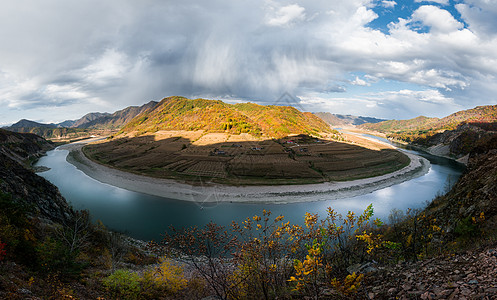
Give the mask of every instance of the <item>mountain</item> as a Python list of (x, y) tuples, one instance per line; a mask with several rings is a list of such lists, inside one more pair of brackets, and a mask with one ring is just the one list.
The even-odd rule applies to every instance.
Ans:
[[(468, 169), (461, 177), (451, 190), (445, 195), (437, 198), (429, 205), (426, 211), (432, 214), (437, 218), (443, 221), (447, 231), (457, 234), (463, 234), (466, 232), (459, 232), (463, 229), (470, 230), (479, 225), (483, 228), (480, 229), (487, 234), (492, 233), (497, 233), (495, 225), (497, 221), (497, 175), (497, 134), (493, 136), (475, 141), (473, 149), (469, 153)], [(478, 224), (471, 218), (476, 218)], [(473, 234), (477, 234), (476, 230)], [(465, 226), (469, 228), (462, 228)]]
[(356, 116), (350, 115), (333, 114), (328, 112), (318, 112), (314, 114), (332, 126), (339, 127), (337, 126), (359, 125), (367, 123), (377, 123), (387, 121), (383, 119), (379, 119), (371, 117)]
[(30, 133), (35, 134), (46, 139), (75, 139), (83, 137), (91, 136), (91, 133), (84, 129), (76, 128), (55, 127), (43, 126), (39, 126), (37, 127), (7, 127), (4, 129), (11, 131), (21, 133)]
[(77, 120), (69, 120), (56, 124), (45, 124), (23, 119), (9, 127), (3, 128), (10, 131), (24, 133), (31, 133), (36, 134), (46, 139), (75, 139), (87, 137), (95, 133), (95, 130), (117, 130), (121, 128), (139, 114), (149, 111), (154, 108), (157, 102), (152, 101), (141, 106), (131, 106), (112, 114), (106, 113), (90, 113)]
[(481, 106), (471, 109), (457, 112), (441, 119), (435, 118), (429, 118), (423, 116), (408, 120), (393, 120), (382, 122), (375, 124), (365, 124), (360, 126), (360, 128), (385, 133), (389, 139), (400, 141), (422, 147), (427, 151), (435, 155), (444, 156), (459, 159), (462, 163), (467, 163), (468, 155), (473, 149), (479, 140), (486, 140), (497, 134), (497, 105), (491, 106)]
[(482, 123), (497, 122), (497, 105), (492, 105), (490, 106), (479, 106), (475, 108), (457, 112), (443, 118), (432, 118), (421, 116), (413, 119), (405, 120), (391, 120), (373, 124), (364, 124), (360, 126), (361, 128), (385, 133), (412, 133), (416, 131), (424, 131), (433, 134), (445, 130), (453, 130), (463, 123), (473, 123), (477, 122)]
[(189, 99), (182, 97), (170, 97), (164, 99), (152, 109), (138, 116), (130, 122), (122, 129), (120, 133), (140, 132), (138, 133), (154, 132), (161, 130), (204, 130), (212, 132), (226, 132), (235, 134), (248, 133), (256, 136), (281, 137), (291, 134), (308, 134), (315, 135), (321, 132), (332, 132), (330, 126), (313, 114), (300, 112), (295, 108), (288, 106), (264, 106), (252, 103), (228, 104), (219, 100)]
[(39, 123), (34, 121), (23, 119), (14, 124), (7, 128), (13, 129), (16, 128), (37, 128), (35, 127), (44, 128), (55, 128), (59, 127), (55, 124), (51, 123), (52, 124), (47, 124)]
[(338, 117), (337, 116), (337, 115), (327, 112), (318, 112), (313, 114), (320, 118), (331, 126), (334, 127), (344, 126), (349, 124), (342, 119)]
[(159, 102), (151, 101), (141, 106), (131, 106), (121, 110), (117, 111), (113, 114), (103, 113), (105, 114), (97, 113), (93, 113), (85, 115), (84, 117), (76, 121), (72, 126), (73, 127), (89, 129), (107, 129), (114, 130), (119, 129), (125, 125), (138, 115), (147, 112), (151, 111)]
[(37, 135), (28, 133), (17, 133), (2, 129), (0, 129), (0, 153), (21, 164), (27, 165), (32, 160), (42, 155), (47, 151), (53, 149), (54, 145)]
[(361, 128), (380, 132), (385, 133), (397, 132), (414, 131), (425, 130), (433, 126), (437, 129), (436, 124), (441, 120), (437, 118), (431, 118), (423, 116), (420, 116), (413, 119), (405, 120), (389, 120), (377, 123), (368, 123), (358, 126)]
[(35, 174), (24, 167), (28, 165), (30, 161), (44, 154), (45, 152), (54, 148), (53, 144), (36, 135), (27, 133), (18, 133), (0, 129), (0, 188), (1, 194), (8, 194), (14, 202), (34, 208), (33, 215), (40, 215), (47, 219), (61, 222), (67, 219), (73, 212), (60, 194), (57, 188), (43, 178)]
[(355, 116), (351, 115), (347, 115), (335, 114), (336, 117), (342, 120), (347, 124), (355, 125), (359, 125), (367, 123), (376, 123), (381, 122), (386, 120), (383, 119), (379, 119), (372, 117)]
[(111, 115), (108, 113), (100, 113), (97, 112), (93, 113), (89, 113), (77, 120), (73, 121), (66, 121), (62, 123), (71, 124), (70, 125), (66, 127), (85, 128), (84, 124), (85, 125), (97, 119)]

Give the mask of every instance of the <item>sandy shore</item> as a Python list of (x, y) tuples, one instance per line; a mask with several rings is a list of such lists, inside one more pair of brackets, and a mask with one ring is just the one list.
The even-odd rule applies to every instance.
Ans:
[(419, 156), (404, 152), (411, 160), (410, 164), (404, 168), (395, 172), (380, 176), (344, 182), (331, 182), (315, 184), (301, 185), (261, 186), (228, 186), (217, 184), (207, 183), (197, 186), (177, 182), (173, 180), (153, 178), (125, 172), (98, 164), (90, 160), (82, 153), (81, 149), (84, 145), (93, 140), (87, 140), (66, 145), (59, 147), (70, 152), (66, 160), (89, 176), (101, 182), (129, 190), (163, 197), (202, 203), (231, 202), (258, 203), (289, 203), (328, 200), (351, 197), (368, 193), (424, 175), (429, 171), (430, 165), (429, 161)]

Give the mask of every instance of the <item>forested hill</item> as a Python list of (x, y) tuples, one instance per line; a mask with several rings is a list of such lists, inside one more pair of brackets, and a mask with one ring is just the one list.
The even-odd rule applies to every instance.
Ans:
[(0, 153), (22, 164), (28, 164), (30, 160), (38, 157), (47, 151), (53, 149), (54, 145), (37, 135), (28, 133), (18, 133), (0, 129)]
[(436, 118), (420, 117), (408, 120), (394, 120), (373, 124), (364, 124), (359, 128), (385, 133), (389, 139), (401, 141), (423, 147), (427, 151), (435, 155), (450, 157), (456, 159), (460, 159), (460, 162), (467, 163), (468, 155), (479, 141), (485, 141), (497, 134), (497, 105), (491, 106), (481, 106), (471, 109), (457, 112), (441, 119)]
[(91, 136), (93, 134), (98, 134), (102, 131), (116, 131), (120, 129), (139, 114), (152, 110), (158, 103), (153, 100), (141, 106), (131, 106), (115, 112), (111, 114), (109, 113), (89, 113), (77, 120), (69, 120), (56, 124), (45, 124), (23, 119), (9, 127), (4, 128), (10, 131), (25, 133), (33, 133), (47, 139), (77, 139)]
[(471, 109), (457, 112), (443, 118), (432, 118), (421, 116), (413, 119), (405, 120), (391, 120), (373, 124), (371, 123), (360, 125), (361, 128), (386, 133), (415, 133), (416, 131), (433, 132), (444, 130), (453, 130), (463, 123), (489, 123), (497, 121), (497, 105), (493, 105), (489, 106), (481, 106)]
[(329, 112), (316, 112), (314, 114), (332, 126), (339, 127), (337, 126), (359, 125), (367, 123), (376, 123), (381, 122), (387, 120), (370, 117), (357, 116), (349, 115), (333, 114)]
[(161, 130), (204, 130), (212, 132), (226, 132), (235, 134), (248, 133), (256, 136), (281, 137), (291, 134), (304, 134), (317, 135), (321, 133), (329, 133), (334, 132), (328, 124), (311, 113), (306, 113), (289, 106), (264, 106), (252, 103), (228, 104), (219, 100), (189, 99), (182, 97), (170, 97), (163, 99), (151, 112), (146, 112), (135, 118), (122, 129), (122, 133), (136, 132), (143, 133)]

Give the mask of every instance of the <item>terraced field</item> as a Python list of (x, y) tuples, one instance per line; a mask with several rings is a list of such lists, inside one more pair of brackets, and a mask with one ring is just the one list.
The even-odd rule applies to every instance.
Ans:
[(354, 139), (349, 143), (338, 142), (324, 138), (319, 139), (304, 135), (287, 137), (282, 139), (261, 140), (248, 135), (237, 135), (222, 133), (204, 133), (196, 131), (165, 131), (150, 135), (135, 137), (128, 136), (88, 145), (83, 149), (86, 155), (97, 162), (130, 172), (161, 178), (170, 178), (186, 182), (209, 181), (234, 185), (315, 183), (329, 181), (341, 181), (382, 175), (400, 169), (410, 163), (408, 157), (386, 145), (368, 140)]

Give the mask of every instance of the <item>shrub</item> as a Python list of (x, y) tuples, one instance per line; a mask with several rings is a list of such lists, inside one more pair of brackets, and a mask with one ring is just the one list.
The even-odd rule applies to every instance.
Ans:
[(103, 284), (109, 292), (113, 299), (138, 299), (141, 291), (140, 284), (140, 276), (137, 274), (128, 270), (120, 269), (107, 277), (103, 280)]
[(160, 265), (151, 269), (144, 273), (143, 282), (144, 290), (153, 297), (156, 296), (152, 294), (160, 293), (158, 295), (167, 294), (175, 294), (187, 286), (187, 281), (184, 276), (183, 269), (182, 267), (176, 265), (166, 258), (162, 258)]
[(54, 239), (48, 236), (43, 242), (37, 245), (36, 250), (41, 268), (44, 271), (48, 273), (54, 273), (54, 272), (66, 275), (76, 275), (80, 273), (84, 265), (76, 262), (76, 258), (79, 252), (71, 252), (70, 249), (59, 240)]

